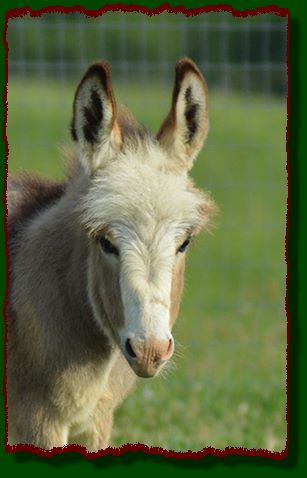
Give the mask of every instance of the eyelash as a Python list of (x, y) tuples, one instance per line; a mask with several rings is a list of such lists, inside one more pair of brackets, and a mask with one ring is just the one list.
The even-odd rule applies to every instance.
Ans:
[(193, 237), (188, 237), (181, 245), (177, 250), (176, 253), (181, 253), (185, 252), (185, 251), (191, 242), (192, 238)]
[(118, 256), (119, 256), (119, 252), (117, 248), (105, 237), (104, 238), (103, 236), (99, 238), (99, 242), (102, 249), (106, 254), (112, 254)]
[[(118, 249), (105, 237), (103, 236), (98, 239), (101, 247), (103, 251), (107, 254), (112, 254), (118, 256), (119, 256), (119, 252)], [(192, 241), (192, 237), (188, 237), (181, 245), (177, 250), (176, 253), (184, 253), (187, 248), (191, 242)]]

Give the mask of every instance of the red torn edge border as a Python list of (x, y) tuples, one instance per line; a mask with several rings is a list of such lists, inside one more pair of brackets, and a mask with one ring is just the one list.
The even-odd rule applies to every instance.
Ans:
[[(164, 3), (158, 7), (151, 9), (147, 7), (135, 4), (126, 5), (118, 3), (113, 5), (108, 5), (96, 10), (91, 10), (79, 5), (70, 7), (60, 6), (46, 7), (34, 10), (29, 7), (11, 9), (6, 12), (3, 36), (3, 43), (5, 47), (5, 86), (3, 98), (5, 108), (3, 128), (3, 137), (5, 145), (5, 175), (4, 182), (5, 186), (3, 196), (5, 211), (4, 229), (6, 241), (5, 248), (6, 259), (8, 256), (7, 208), (6, 197), (9, 147), (6, 132), (8, 109), (7, 93), (8, 89), (8, 53), (7, 32), (9, 19), (30, 15), (32, 17), (39, 17), (45, 13), (81, 13), (90, 17), (97, 17), (109, 11), (138, 12), (149, 16), (158, 15), (163, 12), (174, 13), (182, 13), (186, 16), (195, 16), (201, 13), (214, 12), (227, 12), (236, 17), (245, 17), (268, 13), (273, 13), (279, 16), (287, 16), (288, 20), (287, 27), (287, 40), (286, 51), (288, 90), (287, 95), (287, 115), (286, 142), (287, 162), (286, 166), (288, 186), (285, 244), (285, 257), (287, 265), (285, 306), (287, 321), (286, 375), (286, 391), (287, 395), (286, 414), (287, 429), (286, 448), (281, 452), (275, 452), (263, 449), (248, 449), (241, 447), (227, 447), (223, 450), (212, 447), (207, 447), (197, 452), (177, 452), (157, 447), (152, 447), (142, 444), (126, 444), (118, 448), (111, 447), (94, 453), (88, 452), (85, 447), (77, 445), (68, 445), (64, 447), (58, 447), (48, 451), (31, 445), (8, 445), (8, 422), (6, 384), (6, 368), (3, 382), (5, 415), (5, 451), (9, 453), (24, 451), (49, 458), (55, 455), (70, 452), (78, 452), (89, 459), (108, 455), (119, 456), (128, 451), (133, 452), (142, 451), (146, 454), (158, 454), (162, 456), (179, 459), (188, 459), (197, 460), (209, 455), (224, 457), (228, 455), (247, 456), (256, 456), (280, 460), (287, 458), (289, 446), (289, 351), (290, 329), (290, 318), (288, 306), (288, 285), (289, 277), (288, 244), (290, 197), (290, 175), (288, 142), (289, 138), (290, 92), (290, 75), (289, 52), (290, 30), (290, 12), (288, 8), (282, 8), (272, 5), (257, 8), (253, 10), (236, 10), (228, 4), (212, 5), (196, 8), (188, 8), (184, 6), (172, 7), (168, 3)], [(9, 276), (7, 259), (6, 264), (6, 277), (7, 285), (4, 304), (4, 314), (5, 318), (8, 299), (8, 284)], [(4, 362), (6, 365), (7, 349), (6, 345), (7, 331), (7, 323), (5, 319)]]

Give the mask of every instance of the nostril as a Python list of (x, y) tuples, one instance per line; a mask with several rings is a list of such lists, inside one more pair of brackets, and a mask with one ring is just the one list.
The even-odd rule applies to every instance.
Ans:
[(174, 342), (172, 338), (169, 340), (167, 348), (165, 352), (161, 358), (164, 361), (168, 360), (171, 356), (173, 352), (174, 348)]
[(128, 354), (131, 358), (136, 358), (136, 355), (131, 345), (130, 340), (131, 339), (127, 339), (125, 346), (126, 344), (126, 350)]

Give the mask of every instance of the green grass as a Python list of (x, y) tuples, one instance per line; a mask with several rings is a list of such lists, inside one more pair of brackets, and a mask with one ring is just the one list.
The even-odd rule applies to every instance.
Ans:
[[(180, 315), (175, 328), (177, 351), (174, 362), (162, 376), (152, 380), (140, 380), (136, 389), (117, 411), (113, 439), (114, 445), (138, 442), (180, 451), (201, 449), (208, 445), (221, 449), (231, 446), (279, 451), (284, 450), (286, 433), (285, 410), (286, 317), (284, 307), (286, 265), (284, 258), (284, 248), (287, 183), (285, 167), (285, 130), (286, 122), (285, 101), (257, 96), (227, 95), (214, 91), (210, 101), (211, 130), (206, 145), (191, 174), (200, 187), (211, 190), (220, 210), (216, 228), (212, 234), (201, 235), (192, 246), (188, 256), (185, 290)], [(67, 141), (74, 87), (64, 84), (12, 81), (9, 85), (8, 139), (9, 143), (9, 171), (27, 169), (58, 177), (64, 173), (57, 146)], [(127, 84), (116, 86), (117, 96), (126, 103), (143, 123), (156, 131), (168, 108), (171, 92), (160, 85), (151, 91)]]

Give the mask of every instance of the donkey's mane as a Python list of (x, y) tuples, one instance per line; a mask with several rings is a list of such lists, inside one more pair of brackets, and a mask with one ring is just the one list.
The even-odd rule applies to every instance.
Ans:
[(120, 105), (118, 109), (117, 116), (117, 121), (121, 131), (122, 137), (124, 142), (138, 139), (143, 140), (147, 138), (152, 138), (151, 134), (145, 126), (139, 123), (128, 109), (124, 105)]
[(25, 174), (21, 174), (17, 176), (8, 178), (7, 191), (7, 203), (9, 212), (8, 221), (8, 234), (10, 242), (14, 241), (18, 233), (30, 219), (40, 212), (58, 201), (64, 193), (66, 188), (66, 183), (59, 181), (53, 181), (47, 178)]

